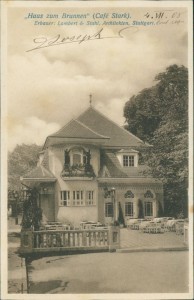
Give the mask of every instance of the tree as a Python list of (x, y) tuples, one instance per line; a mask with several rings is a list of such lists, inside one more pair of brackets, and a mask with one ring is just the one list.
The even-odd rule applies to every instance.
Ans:
[(37, 200), (39, 196), (38, 190), (34, 187), (34, 188), (30, 190), (28, 199), (24, 201), (23, 205), (23, 209), (22, 228), (25, 229), (30, 229), (39, 230), (40, 225), (42, 218), (42, 212), (41, 208), (38, 207)]
[(35, 144), (29, 145), (21, 144), (23, 145), (17, 145), (15, 149), (11, 152), (8, 153), (8, 186), (9, 190), (19, 190), (20, 184), (20, 176), (22, 176), (33, 169), (37, 164), (38, 158), (38, 154), (40, 151), (42, 147)]
[(142, 200), (140, 199), (138, 199), (138, 218), (140, 219), (144, 218), (143, 205)]
[(121, 203), (119, 201), (119, 209), (118, 222), (121, 226), (121, 223), (124, 227), (125, 226), (125, 222), (122, 209), (121, 207)]
[(125, 105), (124, 110), (124, 114), (127, 124), (126, 128), (139, 137), (153, 146), (145, 149), (143, 155), (143, 160), (147, 163), (150, 168), (150, 173), (155, 177), (160, 179), (164, 184), (164, 195), (165, 213), (172, 216), (178, 216), (180, 213), (187, 217), (187, 189), (188, 167), (188, 69), (182, 66), (173, 65), (167, 68), (165, 72), (159, 74), (154, 78), (157, 82), (155, 86), (141, 91), (137, 96), (133, 96)]

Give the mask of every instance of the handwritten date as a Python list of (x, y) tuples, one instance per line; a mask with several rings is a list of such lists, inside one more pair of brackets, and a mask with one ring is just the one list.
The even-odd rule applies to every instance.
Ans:
[(159, 19), (157, 20), (162, 19), (180, 19), (182, 15), (185, 12), (180, 12), (173, 10), (156, 10), (158, 11), (150, 12), (145, 12), (147, 13), (143, 16), (146, 17), (148, 19)]

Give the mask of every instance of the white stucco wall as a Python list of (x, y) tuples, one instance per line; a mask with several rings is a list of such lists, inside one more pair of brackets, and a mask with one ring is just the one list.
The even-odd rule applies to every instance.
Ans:
[[(157, 187), (149, 185), (144, 184), (128, 185), (123, 185), (115, 184), (114, 182), (114, 186), (116, 189), (115, 197), (117, 203), (120, 202), (123, 213), (123, 216), (125, 220), (125, 222), (130, 219), (133, 218), (138, 218), (139, 211), (138, 204), (138, 200), (141, 199), (143, 207), (143, 213), (145, 210), (145, 202), (152, 202), (153, 204), (153, 214), (152, 218), (158, 216), (158, 210), (159, 206), (158, 201), (160, 201), (163, 207), (162, 186), (157, 186)], [(104, 198), (104, 192), (102, 187), (100, 187), (99, 194), (99, 214), (102, 223), (108, 223), (112, 221), (111, 218), (106, 218), (105, 215), (105, 202), (111, 202), (111, 198), (107, 199)], [(133, 202), (133, 212), (134, 212), (133, 216), (125, 216), (125, 203), (128, 202)], [(132, 191), (133, 195), (134, 193), (134, 198), (125, 198), (125, 194), (128, 190)], [(154, 198), (145, 198), (144, 195), (147, 191), (148, 190), (152, 191), (153, 197)], [(109, 190), (113, 184), (109, 186), (108, 187)]]
[(95, 207), (84, 207), (78, 206), (80, 207), (59, 207), (57, 218), (57, 220), (63, 223), (64, 224), (72, 224), (75, 226), (79, 226), (80, 222), (85, 221), (98, 221), (97, 213), (97, 209), (95, 205)]
[[(56, 193), (56, 207), (57, 213), (56, 211), (57, 220), (63, 223), (71, 223), (75, 225), (76, 227), (82, 221), (98, 221), (98, 188), (97, 181), (95, 180), (83, 180), (79, 179), (75, 180), (65, 180), (65, 182), (62, 178), (58, 178), (58, 187)], [(86, 191), (94, 191), (94, 197), (95, 205), (90, 206), (86, 205), (82, 206), (69, 206), (60, 206), (60, 191), (64, 191), (62, 190), (67, 190), (71, 191), (71, 198), (70, 200), (72, 204), (72, 192), (78, 190), (82, 190), (85, 196)]]

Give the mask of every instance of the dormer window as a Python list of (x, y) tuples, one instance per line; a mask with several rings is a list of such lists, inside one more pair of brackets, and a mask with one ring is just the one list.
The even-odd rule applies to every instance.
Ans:
[(137, 167), (138, 165), (138, 151), (131, 149), (122, 149), (116, 153), (116, 155), (122, 167)]
[(134, 155), (123, 155), (123, 166), (126, 167), (134, 166)]

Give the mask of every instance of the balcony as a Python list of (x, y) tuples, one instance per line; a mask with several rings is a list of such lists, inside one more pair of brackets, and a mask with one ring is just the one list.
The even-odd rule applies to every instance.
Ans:
[(77, 179), (78, 177), (83, 178), (89, 178), (93, 179), (95, 176), (95, 174), (92, 165), (88, 164), (75, 164), (71, 166), (69, 164), (65, 164), (63, 169), (61, 173), (61, 178), (66, 180), (66, 179), (74, 177)]

